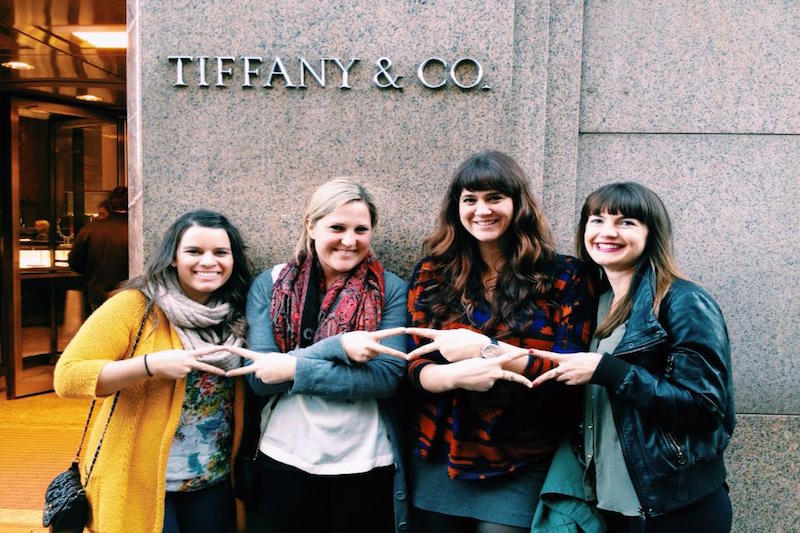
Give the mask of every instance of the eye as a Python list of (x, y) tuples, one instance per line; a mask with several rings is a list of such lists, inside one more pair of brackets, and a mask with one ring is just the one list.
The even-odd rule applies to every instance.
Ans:
[(370, 228), (365, 226), (359, 226), (355, 228), (356, 233), (360, 234), (364, 234), (370, 231)]
[(476, 198), (472, 196), (461, 197), (461, 202), (466, 204), (470, 205), (476, 202)]
[(507, 195), (500, 193), (496, 193), (488, 196), (487, 201), (491, 202), (496, 203), (500, 202), (507, 198)]
[(596, 216), (590, 216), (587, 221), (587, 224), (600, 224), (602, 223), (602, 219), (600, 217)]
[(231, 254), (231, 251), (227, 249), (218, 249), (214, 252), (216, 256), (223, 257), (227, 256)]
[(638, 226), (639, 223), (638, 220), (630, 218), (625, 218), (620, 221), (620, 225), (629, 227)]
[(185, 248), (183, 251), (184, 254), (191, 255), (197, 255), (199, 252), (199, 250), (195, 248)]
[(338, 224), (334, 224), (329, 226), (329, 229), (335, 232), (339, 232), (344, 230), (344, 226)]

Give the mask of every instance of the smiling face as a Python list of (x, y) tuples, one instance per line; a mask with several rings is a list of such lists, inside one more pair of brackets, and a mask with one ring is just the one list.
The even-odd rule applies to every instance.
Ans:
[(211, 228), (200, 226), (190, 226), (183, 234), (178, 245), (172, 266), (176, 268), (179, 283), (186, 296), (199, 303), (205, 304), (214, 292), (225, 284), (231, 276), (233, 269), (234, 263), (229, 236), (223, 228)]
[(635, 270), (647, 244), (648, 228), (638, 219), (627, 217), (621, 214), (611, 214), (605, 211), (596, 215), (590, 215), (587, 220), (584, 235), (584, 244), (592, 260), (599, 265), (607, 272), (626, 272)]
[(327, 215), (308, 225), (308, 233), (312, 240), (315, 251), (325, 276), (326, 286), (330, 286), (333, 281), (356, 267), (369, 254), (372, 231), (371, 217), (367, 204), (361, 201), (351, 201), (340, 206)]
[(514, 215), (514, 205), (511, 197), (497, 190), (475, 191), (464, 189), (461, 193), (459, 201), (459, 216), (462, 226), (481, 244), (497, 244), (509, 227)]

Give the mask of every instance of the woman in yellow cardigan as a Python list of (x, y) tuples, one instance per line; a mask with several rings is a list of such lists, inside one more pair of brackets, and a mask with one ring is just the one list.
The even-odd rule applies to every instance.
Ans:
[[(225, 372), (241, 365), (240, 358), (227, 351), (225, 346), (241, 346), (245, 335), (244, 307), (251, 276), (241, 236), (223, 215), (199, 209), (182, 215), (168, 229), (144, 275), (127, 283), (128, 288), (112, 297), (89, 317), (59, 359), (54, 376), (56, 393), (65, 397), (105, 397), (80, 461), (84, 481), (110, 413), (114, 393), (120, 393), (86, 489), (91, 511), (89, 530), (105, 533), (126, 532), (224, 532), (233, 529), (235, 509), (231, 485), (231, 467), (241, 433), (242, 391), (239, 381), (226, 377)], [(150, 311), (134, 354), (127, 357), (145, 312)]]

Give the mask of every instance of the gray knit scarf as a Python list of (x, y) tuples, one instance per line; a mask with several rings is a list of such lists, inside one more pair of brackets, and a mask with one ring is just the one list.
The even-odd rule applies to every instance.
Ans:
[[(146, 286), (141, 289), (146, 296), (154, 300), (164, 313), (181, 340), (184, 349), (189, 350), (201, 348), (211, 345), (230, 346), (242, 346), (245, 339), (235, 336), (231, 331), (224, 340), (213, 327), (226, 320), (231, 305), (223, 303), (213, 298), (205, 305), (196, 302), (184, 294), (174, 274), (165, 274), (166, 286), (158, 286), (157, 295), (149, 294), (153, 291)], [(226, 351), (222, 351), (198, 358), (199, 361), (215, 366), (227, 371), (241, 366), (241, 357)]]

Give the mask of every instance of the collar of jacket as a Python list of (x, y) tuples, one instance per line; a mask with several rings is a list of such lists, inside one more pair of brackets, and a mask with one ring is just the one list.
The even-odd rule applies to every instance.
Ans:
[(639, 282), (635, 284), (632, 308), (627, 323), (625, 334), (614, 352), (615, 356), (637, 351), (648, 346), (658, 344), (666, 340), (667, 334), (659, 322), (653, 310), (653, 305), (655, 294), (655, 279), (654, 274), (648, 263), (644, 263), (636, 276)]

